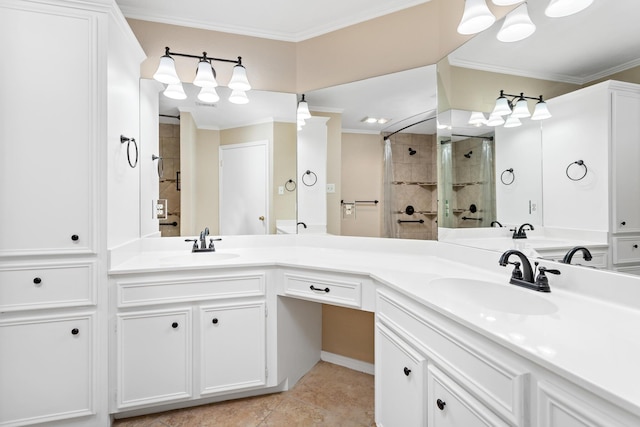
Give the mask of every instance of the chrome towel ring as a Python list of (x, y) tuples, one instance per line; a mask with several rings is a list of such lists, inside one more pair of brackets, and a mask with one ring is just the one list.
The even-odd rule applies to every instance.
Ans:
[[(313, 172), (309, 170), (308, 170), (303, 174), (301, 179), (304, 185), (308, 186), (312, 186), (316, 184), (317, 182), (317, 175)], [(307, 180), (304, 180), (306, 176)], [(313, 178), (313, 182), (309, 182), (312, 180)]]
[[(500, 178), (501, 182), (505, 185), (512, 185), (515, 180), (514, 168), (510, 168), (503, 171)], [(509, 177), (511, 177), (510, 181), (508, 181)], [(505, 174), (509, 174), (505, 176)]]
[[(127, 143), (127, 159), (129, 164), (131, 168), (135, 168), (138, 162), (139, 152), (137, 143), (134, 138), (129, 138), (121, 134), (120, 139), (121, 144)], [(135, 160), (136, 161), (132, 162), (131, 157), (131, 143), (133, 142), (135, 149)]]

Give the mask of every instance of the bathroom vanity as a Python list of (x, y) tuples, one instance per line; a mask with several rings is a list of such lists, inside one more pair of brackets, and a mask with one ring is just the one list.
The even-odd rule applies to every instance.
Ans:
[(631, 379), (637, 376), (638, 341), (633, 326), (640, 318), (639, 310), (629, 305), (639, 280), (623, 275), (616, 286), (630, 298), (604, 297), (597, 284), (612, 274), (576, 266), (546, 264), (562, 269), (562, 275), (550, 279), (552, 293), (543, 294), (509, 285), (510, 269), (498, 266), (496, 253), (438, 242), (323, 236), (278, 235), (272, 236), (224, 238), (215, 253), (191, 254), (182, 239), (145, 239), (112, 252), (110, 269), (111, 355), (111, 412), (120, 417), (287, 389), (320, 359), (320, 302), (376, 312), (376, 423), (382, 426), (428, 425), (433, 426), (628, 426), (640, 423), (640, 397)]

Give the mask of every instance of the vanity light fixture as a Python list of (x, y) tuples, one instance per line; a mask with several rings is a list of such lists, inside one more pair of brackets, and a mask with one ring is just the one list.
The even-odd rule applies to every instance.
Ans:
[(487, 119), (484, 114), (484, 113), (476, 111), (472, 112), (472, 113), (468, 122), (468, 124), (478, 127), (482, 126), (486, 124), (487, 124)]
[(169, 86), (163, 93), (167, 96), (174, 99), (185, 99), (186, 95), (183, 90), (181, 81), (176, 72), (174, 56), (193, 58), (199, 60), (196, 71), (196, 75), (193, 84), (202, 88), (198, 96), (201, 101), (210, 103), (216, 102), (220, 99), (215, 89), (218, 85), (216, 78), (216, 73), (212, 65), (212, 61), (231, 63), (236, 64), (233, 69), (232, 76), (228, 86), (232, 91), (229, 101), (233, 103), (244, 104), (250, 102), (245, 92), (250, 90), (251, 86), (247, 78), (246, 69), (242, 64), (242, 58), (237, 56), (237, 60), (209, 57), (205, 51), (200, 55), (195, 55), (173, 52), (171, 52), (169, 47), (165, 47), (165, 53), (160, 59), (158, 68), (153, 77), (156, 80)]
[(585, 9), (590, 6), (593, 2), (593, 0), (551, 0), (549, 4), (545, 10), (545, 15), (551, 17), (563, 17), (575, 14)]
[(505, 121), (501, 115), (493, 114), (491, 114), (486, 124), (492, 127), (504, 125)]
[[(523, 92), (518, 95), (506, 94), (501, 89), (499, 97), (496, 100), (495, 106), (487, 123), (488, 126), (500, 126), (503, 122), (505, 127), (513, 127), (520, 126), (519, 119), (524, 118), (531, 117), (531, 120), (543, 120), (552, 117), (544, 100), (542, 94), (538, 97), (531, 97), (525, 96)], [(530, 112), (527, 100), (534, 100), (538, 101), (535, 106), (533, 116)], [(501, 117), (509, 115), (505, 123)]]
[(509, 116), (506, 120), (504, 124), (505, 129), (506, 128), (510, 128), (517, 127), (522, 125), (522, 123), (519, 118), (513, 117), (514, 116)]
[(298, 103), (296, 117), (297, 115), (297, 119), (298, 131), (306, 124), (305, 120), (311, 118), (311, 114), (309, 110), (307, 101), (305, 100), (305, 96), (303, 93), (301, 99)]
[(529, 16), (527, 3), (525, 2), (506, 15), (505, 19), (502, 26), (497, 35), (497, 40), (504, 42), (516, 42), (524, 39), (532, 35), (535, 31), (536, 27)]
[(485, 0), (465, 0), (465, 5), (462, 18), (457, 28), (457, 32), (464, 35), (476, 34), (490, 27), (495, 22), (496, 18), (491, 12), (488, 7)]

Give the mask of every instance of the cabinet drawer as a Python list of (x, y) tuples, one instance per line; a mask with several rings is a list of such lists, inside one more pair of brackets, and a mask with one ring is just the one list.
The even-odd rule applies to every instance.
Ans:
[(169, 280), (150, 277), (141, 278), (137, 280), (128, 279), (118, 280), (117, 285), (117, 299), (118, 307), (142, 306), (163, 303), (218, 299), (240, 297), (261, 296), (265, 295), (265, 274), (230, 275), (211, 277), (199, 277)]
[(285, 295), (326, 303), (350, 307), (361, 308), (361, 295), (362, 283), (355, 280), (351, 281), (330, 277), (325, 277), (309, 275), (300, 275), (289, 273), (284, 273), (284, 291)]
[(94, 263), (49, 265), (43, 266), (14, 266), (0, 269), (0, 312), (5, 312), (30, 309), (43, 309), (47, 308), (91, 305), (95, 305), (95, 286)]
[(636, 237), (613, 237), (613, 260), (614, 264), (640, 262), (640, 236)]
[(468, 339), (457, 339), (448, 331), (429, 320), (426, 312), (411, 311), (408, 304), (399, 302), (382, 293), (378, 293), (377, 304), (377, 314), (379, 321), (386, 324), (425, 351), (426, 355), (442, 366), (446, 366), (450, 376), (454, 377), (457, 382), (472, 392), (488, 406), (514, 424), (519, 426), (524, 416), (524, 391), (528, 374), (523, 368), (505, 365), (503, 357), (489, 355), (485, 349), (481, 350), (467, 344)]

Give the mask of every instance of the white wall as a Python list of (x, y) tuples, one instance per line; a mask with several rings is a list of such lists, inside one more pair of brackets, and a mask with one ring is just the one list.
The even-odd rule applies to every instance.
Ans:
[[(298, 221), (304, 222), (309, 227), (327, 227), (327, 198), (326, 194), (327, 174), (327, 122), (330, 118), (314, 116), (306, 120), (306, 125), (298, 132), (297, 155), (298, 175), (297, 179), (298, 199)], [(304, 181), (310, 184), (316, 181), (314, 185), (305, 185), (302, 178), (307, 170), (312, 171), (315, 175), (304, 176)]]

